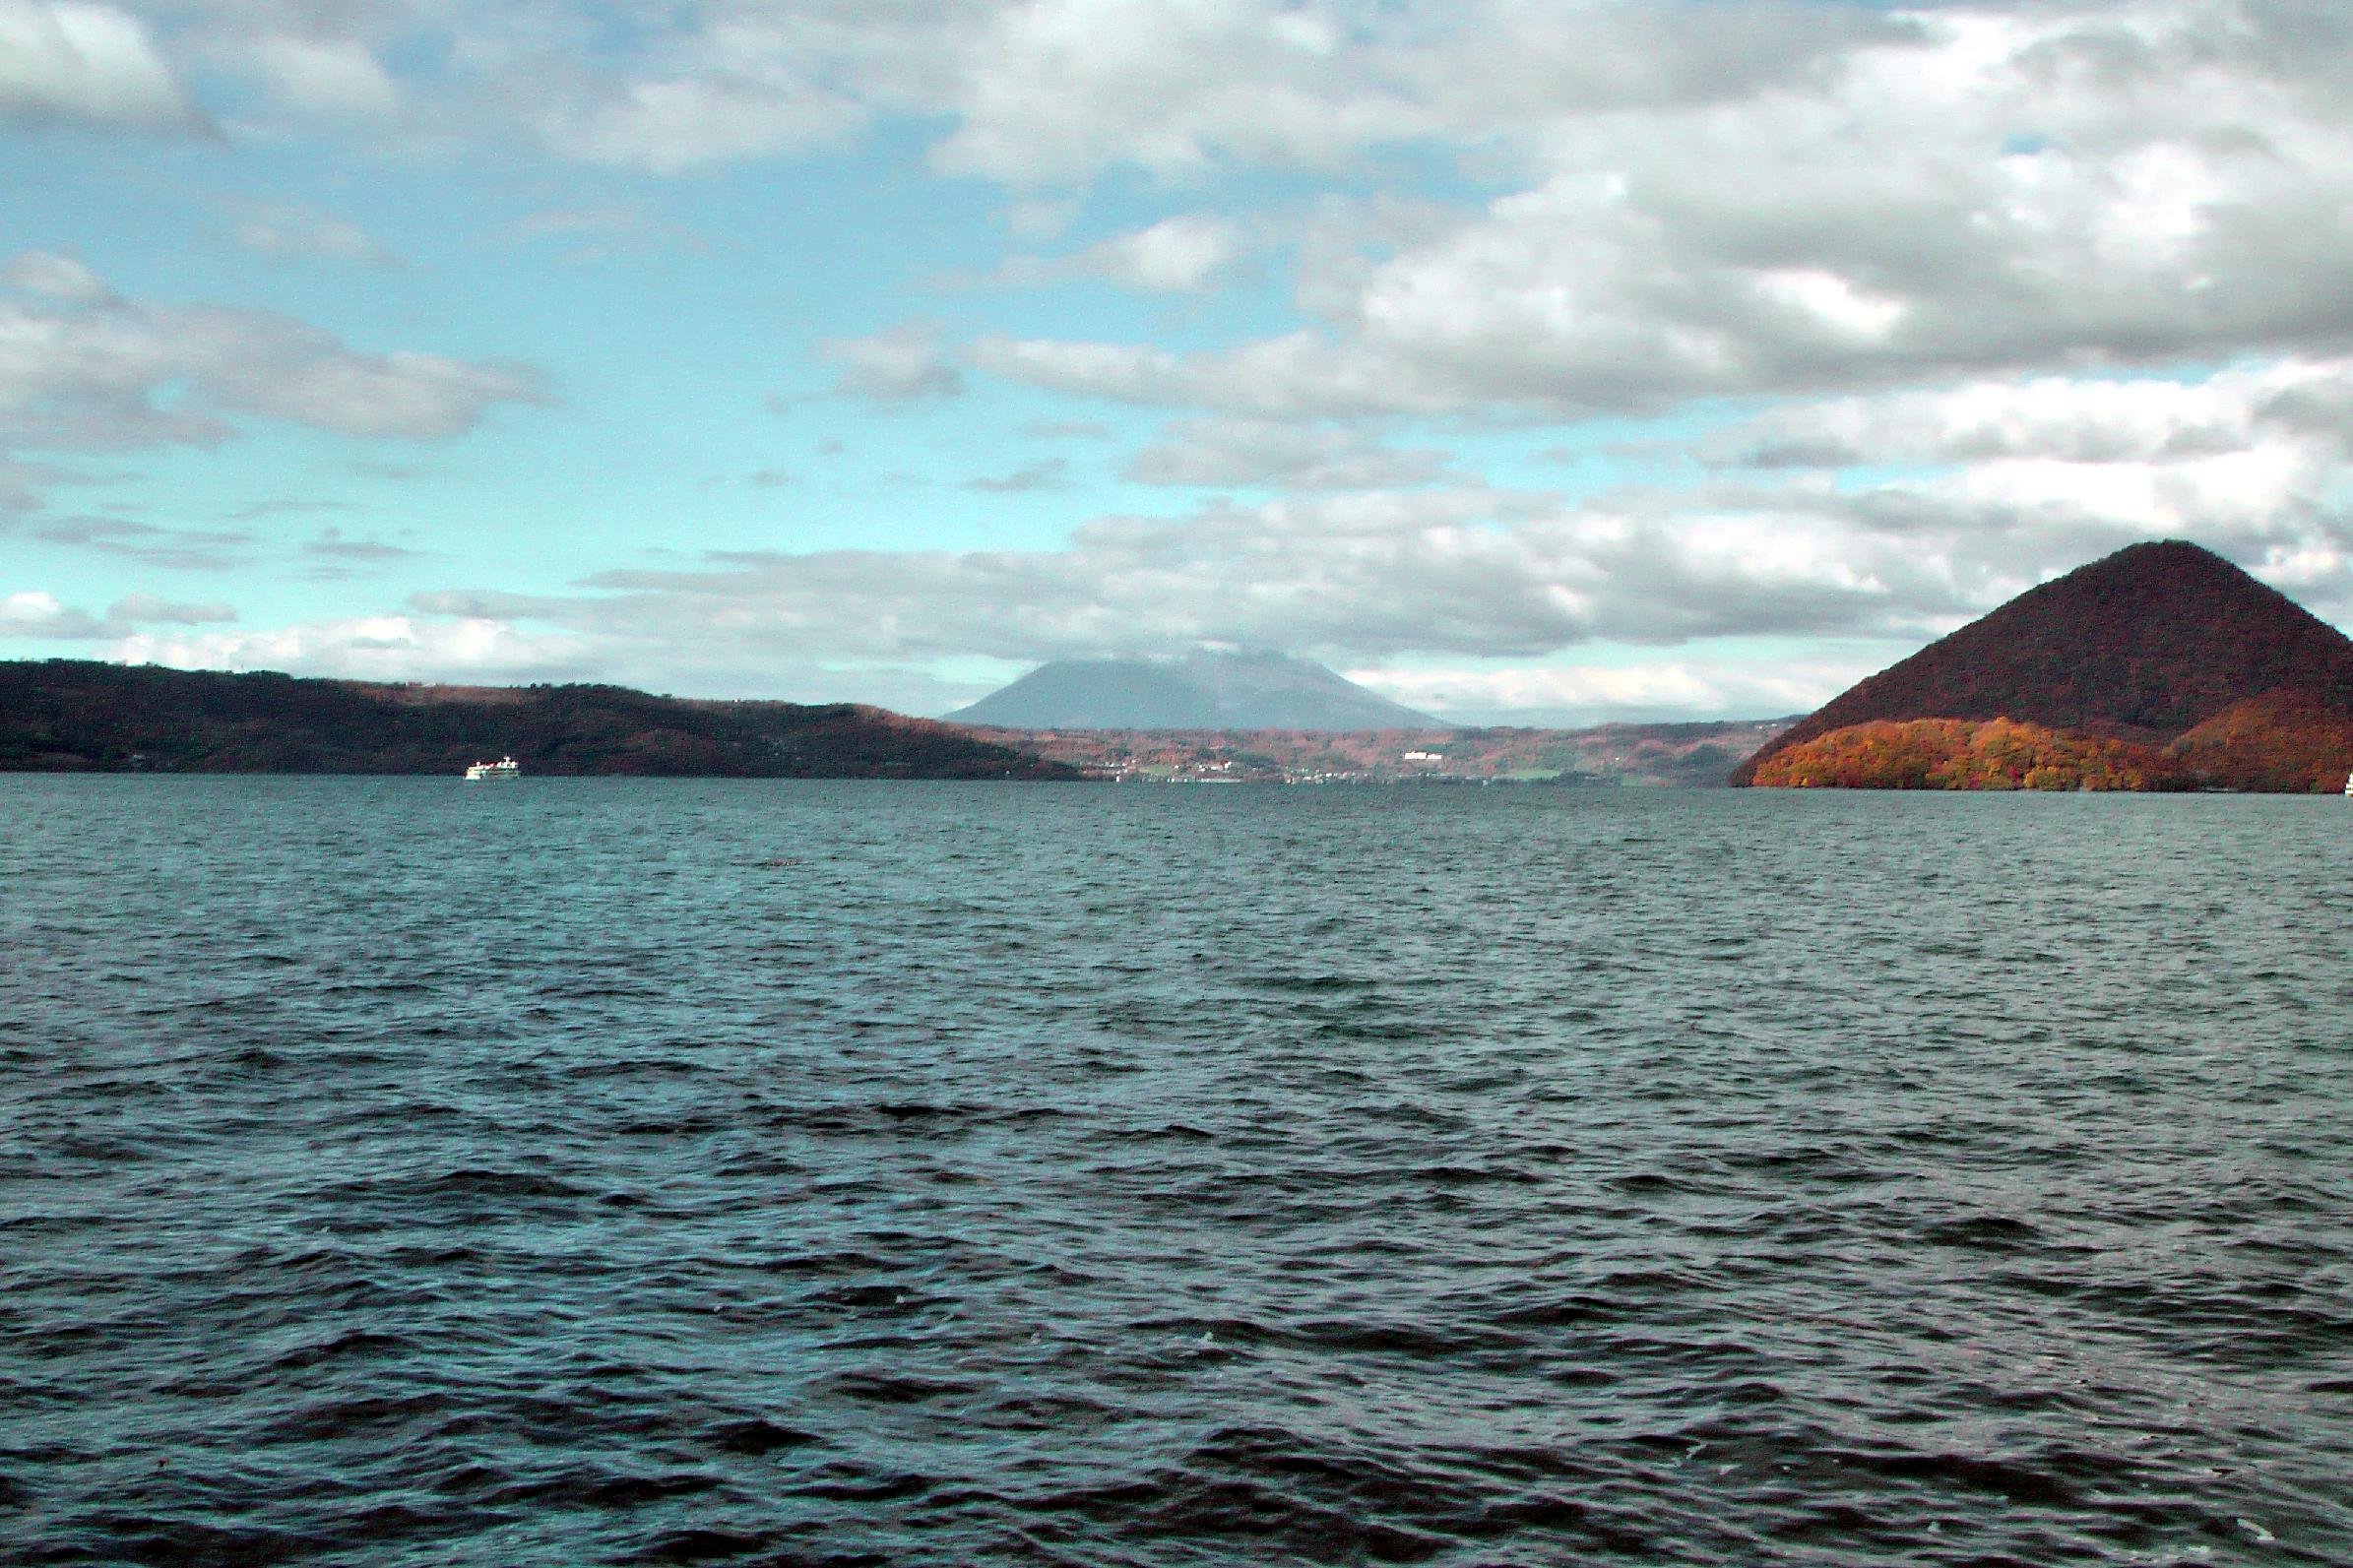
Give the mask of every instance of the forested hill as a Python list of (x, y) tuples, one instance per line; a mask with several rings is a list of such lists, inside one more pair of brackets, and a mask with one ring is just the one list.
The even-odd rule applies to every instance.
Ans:
[(527, 775), (1074, 780), (1076, 770), (935, 723), (859, 706), (684, 700), (609, 686), (465, 687), (374, 684), (262, 673), (194, 672), (88, 661), (0, 661), (0, 771), (136, 771), (232, 773), (456, 774), (471, 762), (514, 755)]
[[(2260, 698), (2323, 717), (2332, 736), (2353, 719), (2353, 641), (2231, 563), (2194, 544), (2167, 541), (2132, 545), (2021, 595), (1996, 610), (1852, 688), (1763, 747), (1735, 774), (1735, 784), (1750, 783), (1770, 760), (1857, 726), (1929, 721), (2013, 721), (2068, 734), (2164, 747)], [(2216, 754), (2210, 784), (2243, 788), (2235, 759)]]

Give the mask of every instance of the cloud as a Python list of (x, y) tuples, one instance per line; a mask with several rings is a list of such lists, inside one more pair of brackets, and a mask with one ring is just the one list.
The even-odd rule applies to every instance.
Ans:
[(75, 547), (131, 560), (142, 565), (175, 570), (228, 571), (245, 563), (244, 549), (253, 542), (252, 535), (241, 532), (174, 529), (117, 517), (75, 516), (25, 527), (24, 535), (48, 543)]
[(120, 599), (108, 607), (105, 618), (114, 623), (159, 623), (193, 625), (235, 621), (238, 617), (232, 605), (222, 601), (182, 602), (169, 601), (152, 595), (136, 594)]
[(280, 260), (326, 259), (379, 267), (393, 265), (397, 259), (380, 241), (347, 219), (299, 206), (251, 204), (240, 208), (230, 231), (231, 241), (248, 252)]
[(1136, 232), (1092, 247), (1082, 258), (1089, 271), (1125, 286), (1151, 292), (1199, 292), (1240, 259), (1247, 243), (1240, 223), (1218, 216), (1186, 215), (1168, 219)]
[(105, 299), (109, 291), (97, 275), (75, 257), (32, 250), (15, 256), (0, 273), (0, 284), (56, 300), (87, 303)]
[(934, 113), (952, 96), (960, 41), (971, 32), (974, 4), (847, 3), (843, 0), (704, 0), (698, 4), (638, 10), (622, 31), (593, 8), (565, 3), (542, 8), (528, 25), (485, 26), (479, 14), (464, 31), (463, 58), (512, 92), (505, 107), (539, 143), (560, 157), (668, 175), (841, 145), (887, 112)]
[(1100, 441), (1109, 440), (1112, 433), (1109, 427), (1100, 421), (1080, 419), (1035, 420), (1022, 426), (1022, 434), (1035, 439), (1058, 439)]
[[(314, 124), (408, 151), (515, 150), (666, 176), (843, 145), (886, 120), (928, 142), (933, 170), (999, 182), (974, 198), (1032, 235), (1116, 213), (1127, 233), (1012, 270), (1182, 297), (1283, 268), (1288, 289), (1240, 289), (1235, 311), (1108, 302), (1095, 318), (1027, 301), (975, 341), (923, 320), (823, 345), (839, 393), (886, 405), (970, 395), (987, 378), (1172, 413), (1123, 470), (1142, 484), (1273, 492), (1246, 503), (1162, 496), (1170, 515), (1099, 519), (1053, 548), (711, 556), (686, 572), (603, 575), (571, 594), (480, 602), (479, 620), (547, 628), (613, 667), (813, 668), (837, 649), (872, 667), (984, 652), (1007, 659), (1213, 640), (1274, 642), (1387, 670), (1720, 636), (1925, 637), (2049, 574), (2131, 539), (2181, 533), (2214, 544), (2318, 606), (2353, 606), (2346, 470), (2353, 455), (2353, 21), (2300, 0), (2050, 0), (1911, 6), (1631, 0), (696, 0), (617, 9), (571, 0), (494, 7), (445, 0), (174, 0), (170, 8), (0, 1), (0, 111), (37, 122), (157, 129), (194, 121), (183, 81), (231, 94), (251, 135)], [(362, 435), (440, 439), (546, 391), (529, 368), (358, 346), (284, 314), (118, 299), (78, 260), (32, 252), (8, 265), (0, 307), (0, 511), (24, 511), (55, 477), (25, 455), (227, 441), (256, 419)], [(1645, 437), (1688, 489), (1626, 489), (1581, 500), (1485, 487), (1448, 452), (1477, 427), (1667, 414)], [(568, 247), (681, 242), (634, 204), (586, 201), (527, 217), (506, 237)], [(113, 519), (49, 521), (89, 548), (226, 559), (242, 540)], [(69, 14), (114, 41), (69, 72), (20, 40)], [(1660, 702), (1722, 681), (1682, 652), (1644, 667)], [(977, 484), (1019, 491), (1069, 475), (1021, 452)], [(151, 108), (105, 107), (89, 81), (132, 82), (144, 51)], [(356, 248), (274, 218), (276, 254)], [(1560, 701), (1617, 690), (1595, 664)], [(1569, 431), (1573, 451), (1599, 455), (1606, 432)]]
[(1072, 278), (1097, 278), (1134, 291), (1154, 293), (1193, 293), (1205, 290), (1243, 256), (1247, 243), (1246, 231), (1239, 221), (1218, 215), (1180, 215), (1058, 259), (1020, 258), (1006, 265), (1000, 276), (1004, 282), (1032, 286)]
[(70, 609), (52, 595), (35, 591), (21, 591), (0, 596), (0, 637), (75, 640), (95, 639), (106, 634), (102, 623), (84, 612)]
[(1702, 7), (1641, 3), (1545, 4), (1538, 0), (1467, 0), (1443, 6), (1299, 6), (1264, 0), (1140, 5), (1113, 0), (1042, 0), (998, 7), (963, 52), (957, 124), (932, 153), (942, 170), (1022, 184), (1084, 179), (1118, 165), (1176, 180), (1240, 165), (1337, 169), (1371, 150), (1416, 144), (1486, 143), (1514, 136), (1540, 141), (1564, 117), (1668, 107), (1698, 111), (1775, 89), (1804, 88), (1834, 72), (1847, 51), (1909, 39), (1913, 25), (1857, 8), (1785, 3)]
[(1028, 465), (1002, 475), (979, 477), (966, 481), (965, 488), (978, 491), (999, 493), (1020, 493), (1069, 488), (1071, 481), (1068, 461), (1061, 458), (1051, 458)]
[(962, 374), (943, 355), (941, 328), (934, 322), (910, 321), (868, 337), (832, 339), (821, 346), (822, 356), (837, 368), (836, 393), (880, 402), (908, 402), (958, 397), (965, 391)]
[(1718, 462), (1749, 465), (1768, 475), (1873, 465), (1917, 470), (1901, 481), (1868, 485), (1812, 474), (1798, 484), (1834, 494), (1856, 516), (1891, 532), (1975, 530), (2011, 547), (2089, 553), (2119, 536), (2191, 536), (2241, 556), (2280, 584), (2307, 587), (2328, 603), (2344, 603), (2349, 587), (2336, 563), (2346, 532), (2341, 503), (2353, 459), (2353, 359), (2288, 359), (2235, 367), (2190, 381), (2045, 376), (1975, 380), (1951, 387), (1837, 399), (1781, 408), (1721, 432), (1702, 445)]
[(1153, 345), (984, 336), (970, 349), (970, 363), (986, 373), (1065, 394), (1160, 408), (1191, 408), (1266, 417), (1320, 418), (1395, 413), (1445, 414), (1460, 409), (1460, 401), (1434, 389), (1396, 379), (1395, 370), (1372, 351), (1336, 345), (1319, 333), (1303, 331), (1222, 351), (1182, 353)]
[(5, 527), (12, 518), (38, 510), (42, 502), (42, 489), (65, 476), (60, 470), (47, 465), (19, 463), (0, 455), (0, 527)]
[(288, 106), (327, 117), (386, 118), (403, 106), (403, 91), (370, 48), (358, 38), (287, 32), (266, 32), (246, 40), (239, 64), (262, 81)]
[[(1937, 9), (1906, 19), (1873, 18), (1854, 8), (1705, 7), (1707, 25), (1757, 45), (1762, 27), (1831, 14), (1804, 70), (1780, 73), (1621, 6), (1580, 9), (1592, 57), (1667, 61), (1627, 102), (1597, 105), (1574, 90), (1551, 106), (1502, 91), (1490, 125), (1529, 173), (1515, 188), (1434, 225), (1426, 208), (1394, 228), (1303, 248), (1297, 290), (1306, 324), (1242, 343), (1179, 353), (1153, 345), (1001, 336), (982, 343), (974, 362), (993, 373), (1054, 390), (1141, 404), (1287, 417), (1381, 412), (1512, 419), (1660, 412), (1698, 398), (1833, 393), (2031, 368), (2166, 367), (2202, 356), (2353, 348), (2353, 121), (2335, 108), (2353, 61), (2342, 28), (2289, 39), (2282, 10), (2180, 0), (2098, 8)], [(1436, 83), (1488, 83), (1468, 70), (1427, 74), (1413, 61), (1465, 60), (1469, 41), (1397, 64), (1432, 120), (1428, 146), (1463, 145)], [(1545, 58), (1535, 9), (1500, 7), (1513, 53)]]
[(158, 633), (140, 632), (118, 638), (104, 656), (120, 662), (159, 664), (177, 668), (259, 669), (367, 680), (438, 679), (494, 681), (572, 678), (591, 670), (578, 640), (561, 636), (531, 635), (491, 619), (441, 620), (403, 614), (387, 614), (247, 632)]
[(1383, 447), (1360, 429), (1336, 424), (1308, 424), (1247, 419), (1214, 418), (1176, 422), (1163, 431), (1159, 441), (1136, 454), (1126, 467), (1125, 477), (1153, 485), (1276, 487), (1290, 489), (1372, 489), (1431, 482), (1442, 475), (1448, 455), (1432, 450), (1399, 450)]
[[(435, 354), (397, 350), (380, 354), (351, 350), (322, 331), (260, 312), (180, 311), (181, 326), (208, 332), (214, 353), (200, 374), (200, 383), (223, 408), (351, 435), (428, 440), (446, 439), (469, 432), (497, 403), (546, 403), (539, 374), (523, 365), (465, 361)], [(229, 358), (231, 348), (250, 349), (253, 358)]]
[(1496, 668), (1364, 667), (1345, 670), (1347, 677), (1416, 709), (1467, 722), (1571, 727), (1630, 717), (1679, 716), (1763, 718), (1806, 713), (1910, 650), (1900, 646), (1847, 659), (1781, 660), (1762, 665), (1742, 659), (1677, 657), (1622, 663)]
[(642, 207), (617, 202), (589, 207), (543, 210), (519, 219), (500, 231), (500, 237), (512, 242), (568, 241), (570, 260), (593, 260), (614, 255), (672, 247), (700, 254), (711, 249), (707, 241), (691, 230), (653, 216)]
[(194, 131), (204, 127), (202, 116), (141, 23), (114, 6), (72, 0), (0, 0), (0, 120), (146, 131)]
[(253, 522), (275, 517), (296, 516), (352, 511), (356, 509), (353, 503), (344, 501), (283, 497), (276, 497), (245, 503), (223, 513), (225, 519), (236, 522)]
[[(121, 298), (76, 260), (31, 251), (12, 260), (0, 278), (30, 298), (0, 298), (0, 512), (31, 510), (59, 471), (20, 461), (23, 453), (122, 451), (170, 445), (215, 445), (234, 438), (246, 417), (275, 420), (344, 435), (432, 442), (462, 436), (499, 405), (547, 403), (543, 376), (530, 366), (398, 350), (382, 353), (355, 348), (322, 329), (275, 312), (199, 304), (164, 304)], [(243, 535), (194, 533), (106, 519), (81, 519), (52, 524), (45, 537), (159, 560), (218, 567)]]
[(640, 167), (658, 173), (674, 173), (714, 163), (769, 156), (837, 140), (863, 118), (853, 103), (824, 92), (795, 93), (780, 86), (679, 77), (631, 84), (546, 115), (541, 129), (550, 148), (560, 155), (589, 162)]
[(343, 434), (430, 440), (462, 435), (498, 404), (545, 402), (541, 377), (529, 367), (404, 351), (378, 353), (352, 348), (323, 330), (278, 313), (219, 306), (140, 303), (90, 291), (96, 281), (61, 258), (32, 252), (11, 264), (11, 277), (85, 278), (62, 298), (33, 303), (0, 302), (0, 449), (90, 450), (222, 441), (233, 433), (227, 414), (257, 415)]
[(415, 598), (418, 611), (556, 628), (622, 661), (650, 659), (691, 686), (697, 664), (742, 671), (767, 660), (894, 665), (976, 656), (1011, 660), (1178, 651), (1208, 643), (1279, 647), (1368, 669), (1470, 668), (1464, 661), (1533, 660), (1591, 669), (1561, 657), (1591, 647), (1677, 649), (1643, 663), (1663, 684), (1638, 689), (1614, 676), (1513, 695), (1501, 674), (1488, 679), (1479, 702), (1566, 710), (1790, 711), (1859, 672), (1836, 659), (1757, 664), (1749, 644), (1710, 648), (1723, 639), (1859, 639), (1884, 661), (2084, 561), (2139, 539), (2188, 535), (2222, 551), (2324, 614), (2353, 610), (2353, 519), (2339, 505), (2344, 466), (2300, 458), (2258, 432), (2246, 450), (2147, 463), (1973, 462), (1872, 482), (1802, 472), (1736, 472), (1686, 488), (1631, 488), (1581, 500), (1461, 483), (1299, 493), (1246, 505), (1221, 500), (1173, 517), (1101, 517), (1053, 548), (717, 552), (684, 569), (600, 572), (560, 596), (443, 591)]
[[(1336, 170), (1386, 149), (1538, 142), (1561, 116), (1664, 105), (1704, 106), (1818, 84), (1851, 49), (1905, 35), (1908, 24), (1858, 8), (1765, 1), (1719, 8), (1606, 0), (1568, 7), (1511, 0), (1383, 6), (1286, 0), (716, 0), (615, 9), (580, 0), (501, 7), (435, 0), (377, 0), (332, 7), (272, 0), (177, 0), (160, 44), (112, 6), (7, 0), (23, 16), (104, 18), (118, 65), (78, 86), (57, 65), (33, 74), (43, 93), (115, 124), (143, 67), (145, 113), (189, 112), (164, 51), (208, 76), (251, 82), (280, 114), (345, 130), (372, 127), (413, 146), (522, 137), (559, 158), (669, 175), (839, 146), (886, 119), (935, 126), (934, 166), (1022, 188), (1083, 183), (1123, 168), (1166, 182), (1259, 166)], [(1018, 209), (1049, 224), (1062, 204), (1032, 195)]]
[(1367, 144), (1400, 139), (1430, 127), (1432, 119), (1399, 85), (1384, 79), (1372, 51), (1345, 48), (1341, 28), (1321, 9), (1280, 7), (1257, 0), (1219, 0), (1206, 4), (1122, 5), (1116, 0), (1037, 0), (996, 8), (963, 53), (957, 125), (935, 148), (932, 160), (943, 171), (1026, 184), (1082, 178), (1110, 165), (1126, 164), (1165, 178), (1200, 174), (1222, 163), (1272, 162), (1329, 167)]
[(141, 624), (163, 623), (189, 625), (232, 621), (237, 617), (233, 607), (223, 602), (178, 603), (148, 595), (131, 595), (109, 605), (102, 617), (66, 605), (53, 595), (35, 590), (0, 595), (0, 638), (92, 641), (134, 635)]
[(1887, 632), (1949, 616), (1982, 596), (1993, 569), (1980, 560), (1957, 566), (1909, 538), (1875, 533), (1871, 521), (1826, 513), (1728, 511), (1697, 529), (1667, 511), (1565, 509), (1544, 497), (1460, 488), (1349, 494), (1206, 509), (1177, 519), (1110, 518), (1082, 527), (1063, 549), (725, 554), (692, 571), (600, 573), (569, 597), (446, 593), (417, 600), (431, 613), (544, 619), (573, 631), (655, 643), (686, 638), (806, 657), (915, 659), (971, 654), (1022, 659), (1111, 652), (1165, 652), (1212, 641), (1372, 657), (1435, 653), (1523, 658), (1601, 638), (1641, 641), (1786, 631)]
[(347, 536), (340, 530), (331, 528), (299, 545), (302, 556), (347, 568), (381, 564), (390, 561), (413, 558), (422, 553), (414, 549), (371, 538)]
[(2036, 460), (2076, 464), (2180, 464), (2246, 451), (2265, 438), (2313, 439), (2339, 457), (2353, 452), (2353, 359), (2287, 359), (2260, 365), (2240, 365), (2196, 380), (2093, 378), (2048, 375), (1974, 380), (1957, 386), (1810, 402), (1773, 409), (1715, 438), (1717, 459), (1769, 468), (1841, 468), (1867, 464), (1955, 464)]

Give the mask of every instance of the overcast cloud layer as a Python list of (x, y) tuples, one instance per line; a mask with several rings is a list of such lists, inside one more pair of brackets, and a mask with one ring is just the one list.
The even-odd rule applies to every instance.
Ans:
[(2353, 612), (2353, 13), (2320, 0), (2131, 0), (1873, 8), (1829, 0), (0, 0), (0, 137), (15, 174), (77, 193), (0, 220), (0, 649), (389, 677), (615, 678), (681, 690), (951, 705), (1038, 659), (1237, 643), (1312, 654), (1417, 705), (1485, 719), (1796, 711), (2032, 584), (2136, 538), (2192, 537), (2343, 623)]

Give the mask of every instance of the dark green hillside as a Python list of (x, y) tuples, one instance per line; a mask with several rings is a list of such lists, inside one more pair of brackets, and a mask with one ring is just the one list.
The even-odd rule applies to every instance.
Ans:
[(1075, 770), (937, 724), (858, 706), (680, 700), (611, 686), (454, 687), (384, 685), (260, 673), (193, 672), (87, 661), (0, 662), (0, 771), (167, 771), (224, 773), (456, 774), (468, 763), (512, 753), (528, 775), (609, 775), (799, 778), (1072, 779)]

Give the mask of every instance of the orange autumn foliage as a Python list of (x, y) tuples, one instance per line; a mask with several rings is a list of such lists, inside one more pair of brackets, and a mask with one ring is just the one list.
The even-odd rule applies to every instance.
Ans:
[(2162, 790), (2186, 787), (2179, 766), (2160, 750), (2114, 739), (2070, 733), (2001, 718), (1984, 721), (1941, 719), (1871, 721), (1839, 728), (1763, 759), (1752, 780), (1757, 786), (1920, 789)]
[[(2163, 747), (2247, 700), (2285, 691), (2353, 712), (2353, 640), (2221, 557), (2181, 540), (2138, 543), (2035, 588), (1898, 663), (1857, 684), (1770, 742), (1733, 774), (1732, 784), (1746, 784), (1769, 757), (1868, 722), (1940, 719), (1985, 722), (1999, 716), (2071, 736), (2097, 734)], [(2242, 777), (2278, 782), (2240, 784), (2234, 745), (2214, 787), (2314, 787), (2285, 758), (2286, 774), (2258, 764)]]
[(2197, 786), (2258, 792), (2333, 792), (2342, 788), (2353, 770), (2353, 711), (2309, 694), (2275, 690), (2235, 704), (2177, 738), (2167, 750)]

